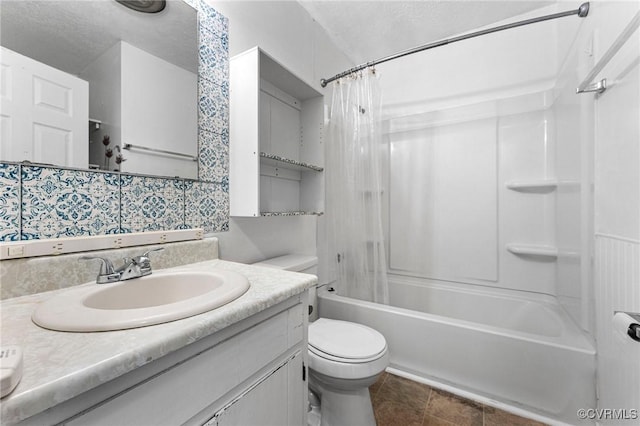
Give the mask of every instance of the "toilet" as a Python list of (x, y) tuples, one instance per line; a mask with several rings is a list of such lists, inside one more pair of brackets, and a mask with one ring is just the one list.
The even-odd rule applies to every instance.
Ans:
[[(310, 399), (312, 408), (309, 418), (309, 425), (334, 426), (372, 426), (376, 424), (370, 399), (368, 387), (375, 382), (389, 364), (389, 354), (385, 338), (381, 333), (367, 326), (351, 322), (323, 318), (319, 318), (309, 325), (308, 351), (309, 361), (309, 387), (312, 393)], [(288, 255), (259, 262), (255, 265), (316, 274), (317, 258), (310, 256)], [(320, 404), (319, 417), (317, 413), (317, 401), (318, 397)]]

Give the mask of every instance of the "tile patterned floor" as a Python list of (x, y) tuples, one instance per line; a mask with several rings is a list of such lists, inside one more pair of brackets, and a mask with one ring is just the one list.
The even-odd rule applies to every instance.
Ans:
[(544, 426), (543, 423), (519, 417), (501, 410), (459, 397), (450, 393), (440, 390), (403, 378), (385, 372), (377, 382), (369, 388), (375, 415), (378, 426)]

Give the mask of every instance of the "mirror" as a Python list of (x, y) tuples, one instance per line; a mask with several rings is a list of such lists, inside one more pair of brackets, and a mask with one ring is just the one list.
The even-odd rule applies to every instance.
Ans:
[(132, 11), (114, 0), (92, 1), (49, 1), (3, 1), (0, 7), (0, 43), (2, 47), (2, 129), (0, 133), (0, 161), (26, 161), (85, 169), (89, 168), (198, 179), (198, 24), (196, 11), (182, 0), (170, 1), (162, 12), (151, 14)]

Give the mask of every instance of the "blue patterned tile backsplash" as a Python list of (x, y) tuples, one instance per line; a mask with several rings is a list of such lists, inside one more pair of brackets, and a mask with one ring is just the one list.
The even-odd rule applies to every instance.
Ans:
[(20, 239), (20, 181), (19, 166), (11, 164), (0, 164), (0, 241), (12, 241)]
[(186, 207), (185, 222), (187, 228), (193, 228), (195, 224), (200, 224), (206, 228), (211, 229), (216, 232), (227, 231), (228, 227), (229, 205), (228, 188), (226, 192), (223, 185), (209, 182), (200, 182), (193, 181), (186, 182), (185, 193), (185, 203)]
[(10, 241), (98, 235), (193, 228), (203, 228), (206, 233), (227, 231), (229, 226), (229, 207), (228, 176), (223, 176), (220, 182), (207, 182), (173, 178), (164, 178), (118, 173), (98, 172), (6, 163), (0, 163), (0, 241)]
[(203, 138), (208, 142), (201, 144), (199, 152), (200, 163), (207, 166), (201, 169), (201, 180), (221, 183), (229, 173), (229, 156), (228, 137), (221, 135), (208, 132), (203, 132)]
[(203, 79), (199, 79), (199, 95), (198, 108), (199, 110), (198, 123), (200, 129), (209, 132), (217, 134), (224, 134), (229, 122), (229, 92), (228, 85), (218, 85)]
[(184, 182), (179, 179), (166, 179), (151, 177), (122, 175), (121, 180), (121, 209), (122, 215), (121, 230), (126, 233), (136, 232), (183, 229), (185, 221), (184, 212), (185, 205)]
[(199, 59), (199, 76), (217, 85), (222, 85), (224, 81), (228, 81), (229, 71), (228, 51), (224, 49), (223, 40), (217, 34), (202, 28), (200, 32)]
[[(216, 169), (212, 159), (214, 155), (218, 156), (223, 150), (225, 136), (228, 140), (229, 128), (229, 66), (228, 19), (218, 12), (204, 0), (188, 0), (188, 3), (198, 10), (199, 34), (199, 42), (198, 53), (199, 57), (198, 78), (198, 129), (199, 153), (205, 152), (207, 157), (199, 157), (199, 179), (208, 181), (212, 180), (219, 181), (222, 171)], [(221, 139), (211, 135), (222, 135)], [(217, 160), (215, 164), (221, 164)]]
[(30, 166), (21, 166), (22, 189), (21, 215), (21, 240), (110, 234), (119, 232), (119, 210), (120, 192), (117, 174), (92, 172)]

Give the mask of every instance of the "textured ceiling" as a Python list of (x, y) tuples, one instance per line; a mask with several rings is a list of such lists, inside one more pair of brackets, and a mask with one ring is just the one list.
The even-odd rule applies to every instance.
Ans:
[(156, 14), (145, 14), (131, 10), (112, 0), (89, 1), (81, 0), (2, 1), (0, 3), (0, 41), (3, 46), (69, 73), (78, 75), (93, 61), (118, 41), (123, 40), (169, 62), (193, 72), (197, 72), (198, 59), (197, 50), (197, 12), (181, 0), (169, 1), (165, 10)]
[(507, 1), (437, 0), (407, 1), (384, 1), (380, 0), (366, 1), (321, 1), (299, 0), (301, 4), (318, 23), (325, 29), (336, 44), (354, 61), (359, 64), (390, 55), (417, 46), (465, 32), (539, 8), (555, 3), (554, 1), (533, 1), (511, 0)]

